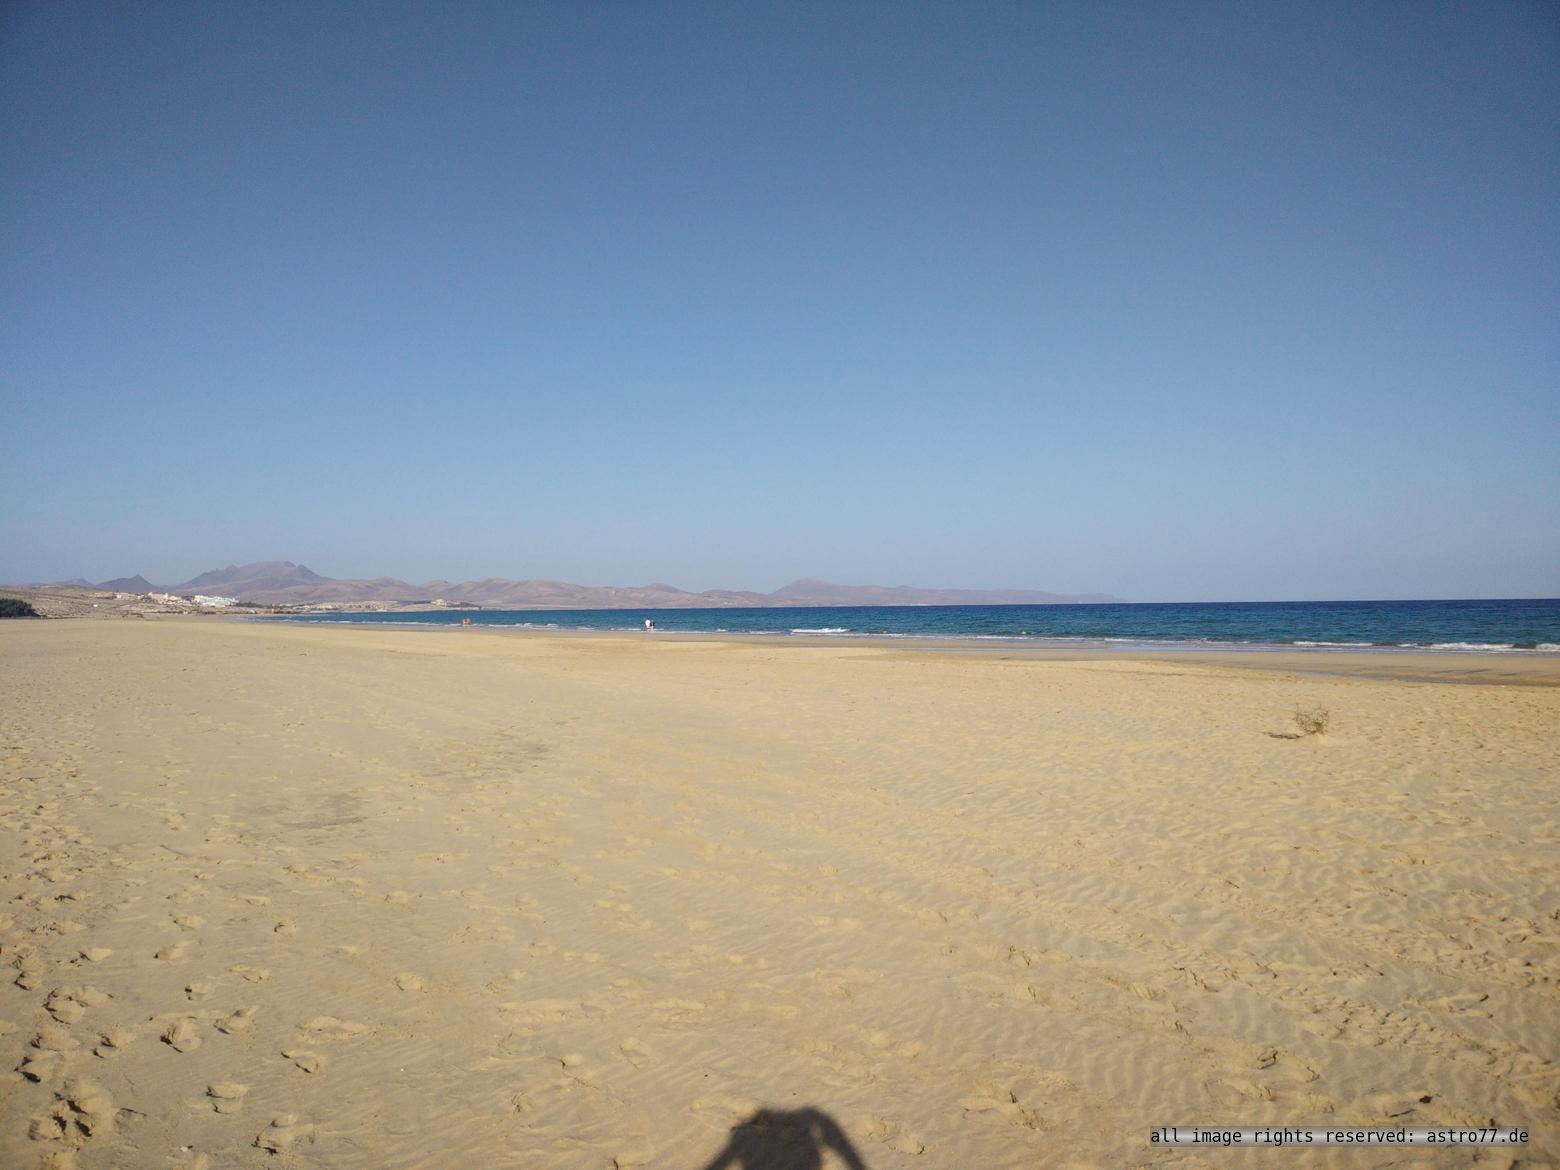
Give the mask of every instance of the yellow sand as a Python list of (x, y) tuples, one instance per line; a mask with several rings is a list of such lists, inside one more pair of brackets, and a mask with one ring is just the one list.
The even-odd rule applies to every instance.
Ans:
[[(802, 1168), (846, 1164), (845, 1149), (871, 1167), (1510, 1166), (1513, 1152), (1156, 1150), (1147, 1129), (1158, 1124), (1499, 1123), (1532, 1129), (1522, 1168), (1560, 1158), (1557, 688), (1322, 678), (1205, 661), (1039, 658), (830, 646), (118, 620), (0, 624), (0, 1165), (108, 1167), (674, 1167)], [(1290, 739), (1297, 705), (1331, 713), (1326, 734)], [(767, 1124), (731, 1130), (763, 1107)]]

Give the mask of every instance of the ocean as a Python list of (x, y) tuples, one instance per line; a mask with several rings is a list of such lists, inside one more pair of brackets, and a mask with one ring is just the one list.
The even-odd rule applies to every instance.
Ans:
[(315, 623), (368, 623), (398, 625), (459, 625), (468, 618), (474, 626), (566, 630), (642, 630), (648, 618), (660, 631), (830, 637), (988, 639), (1073, 646), (1227, 649), (1297, 648), (1320, 651), (1355, 648), (1461, 652), (1560, 653), (1560, 599), (1521, 600), (1273, 602), (652, 609), (570, 610), (458, 610), (329, 613), (285, 619)]

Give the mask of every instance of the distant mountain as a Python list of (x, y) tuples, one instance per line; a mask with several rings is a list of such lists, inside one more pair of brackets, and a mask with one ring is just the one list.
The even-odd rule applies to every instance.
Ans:
[(201, 593), (233, 596), (326, 584), (329, 580), (314, 573), (305, 566), (287, 561), (269, 561), (208, 571), (172, 589), (177, 594)]
[(119, 578), (99, 583), (95, 588), (110, 591), (143, 594), (160, 590), (149, 582), (142, 576), (138, 575), (130, 578)]
[[(435, 580), (419, 586), (389, 576), (364, 580), (324, 578), (303, 565), (285, 561), (269, 561), (212, 570), (166, 590), (178, 595), (215, 594), (265, 604), (365, 603), (386, 604), (428, 602), (438, 599), (471, 603), (487, 608), (583, 609), (966, 604), (1040, 604), (1115, 600), (1104, 595), (1071, 596), (1039, 591), (931, 589), (902, 586), (852, 586), (802, 578), (770, 594), (716, 589), (695, 594), (661, 582), (642, 586), (590, 586), (551, 580), (514, 580), (495, 578), (462, 582)], [(103, 582), (100, 589), (142, 593), (157, 589), (139, 576)]]

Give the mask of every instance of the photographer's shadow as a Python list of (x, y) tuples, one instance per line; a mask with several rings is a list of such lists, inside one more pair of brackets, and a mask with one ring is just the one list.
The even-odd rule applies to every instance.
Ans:
[(852, 1170), (869, 1170), (841, 1127), (826, 1112), (808, 1107), (795, 1110), (760, 1109), (733, 1127), (726, 1145), (702, 1170), (822, 1170), (825, 1153), (834, 1152)]

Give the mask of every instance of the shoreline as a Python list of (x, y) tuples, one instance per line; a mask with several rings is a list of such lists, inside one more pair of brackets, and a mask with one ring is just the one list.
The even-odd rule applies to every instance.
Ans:
[(1028, 639), (966, 638), (947, 636), (820, 635), (719, 632), (604, 630), (482, 625), (466, 627), (446, 623), (297, 620), (286, 615), (232, 616), (224, 619), (236, 623), (367, 630), (401, 633), (457, 633), (464, 637), (485, 636), (603, 640), (637, 644), (655, 642), (725, 643), (774, 647), (822, 647), (1057, 662), (1142, 662), (1226, 666), (1271, 673), (1427, 683), (1505, 685), (1539, 687), (1560, 687), (1560, 651), (1481, 651), (1380, 648), (1299, 647), (1276, 649), (1255, 645), (1165, 647), (1145, 648), (1140, 645), (1065, 646)]

